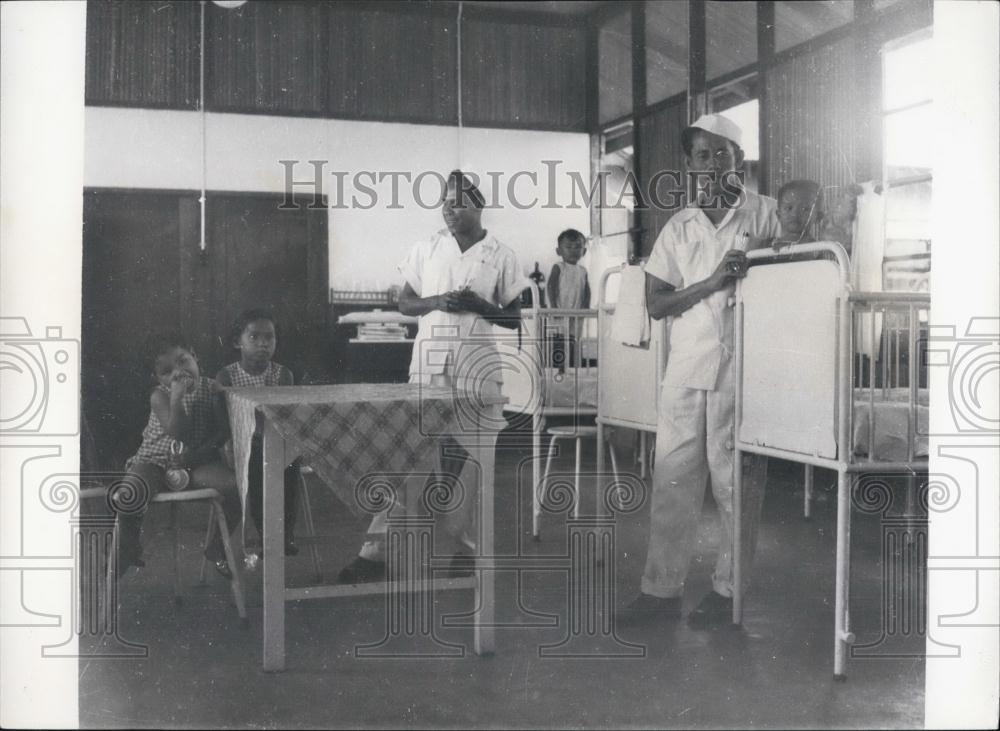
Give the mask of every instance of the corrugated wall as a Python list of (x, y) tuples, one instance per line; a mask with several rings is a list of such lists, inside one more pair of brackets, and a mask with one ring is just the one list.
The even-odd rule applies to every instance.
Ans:
[(849, 37), (816, 51), (796, 57), (765, 72), (764, 79), (767, 109), (761, 134), (765, 139), (767, 188), (774, 196), (783, 183), (793, 179), (812, 178), (824, 186), (852, 183), (852, 170), (857, 177), (868, 173), (872, 137), (878, 137), (878, 124), (870, 113), (869, 97), (859, 79), (857, 43)]

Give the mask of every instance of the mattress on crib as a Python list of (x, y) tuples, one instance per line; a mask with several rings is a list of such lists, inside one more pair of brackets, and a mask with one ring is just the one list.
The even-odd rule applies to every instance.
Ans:
[(554, 368), (546, 368), (545, 406), (562, 408), (573, 407), (596, 409), (598, 402), (598, 369), (593, 368), (568, 368), (561, 374)]
[[(883, 389), (874, 389), (874, 456), (869, 456), (869, 414), (872, 406), (869, 389), (855, 389), (853, 428), (853, 454), (878, 461), (907, 461), (907, 451), (909, 399), (909, 389), (905, 388)], [(914, 457), (924, 458), (928, 457), (929, 393), (927, 389), (917, 389), (914, 430)]]

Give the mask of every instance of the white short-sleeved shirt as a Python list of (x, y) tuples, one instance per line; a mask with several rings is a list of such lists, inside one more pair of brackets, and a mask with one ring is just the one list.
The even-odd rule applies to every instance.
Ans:
[[(398, 268), (405, 280), (419, 297), (426, 297), (441, 294), (468, 286), (486, 300), (502, 308), (520, 296), (528, 284), (514, 252), (490, 234), (463, 253), (454, 237), (445, 228), (427, 241), (418, 242)], [(436, 374), (446, 374), (458, 379), (479, 376), (502, 384), (500, 368), (491, 366), (499, 360), (491, 323), (472, 313), (452, 313), (435, 310), (420, 318), (409, 371), (411, 377), (425, 377)]]
[[(717, 228), (698, 207), (686, 208), (676, 213), (660, 232), (645, 268), (647, 273), (679, 289), (708, 278), (714, 271), (726, 252), (732, 249), (747, 250), (747, 237), (773, 237), (778, 235), (780, 228), (774, 199), (747, 191), (745, 203), (739, 209), (730, 209)], [(671, 386), (708, 390), (715, 390), (721, 363), (731, 354), (733, 345), (733, 313), (729, 303), (733, 288), (715, 292), (672, 320), (670, 329), (669, 350), (664, 383)]]

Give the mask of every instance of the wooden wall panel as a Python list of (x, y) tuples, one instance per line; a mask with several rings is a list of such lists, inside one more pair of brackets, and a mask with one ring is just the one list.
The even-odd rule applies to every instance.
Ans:
[(346, 8), (329, 11), (327, 21), (328, 55), (326, 60), (329, 103), (328, 116), (392, 121), (426, 122), (452, 124), (457, 123), (456, 88), (456, 27), (454, 18), (433, 14), (387, 12)]
[(328, 92), (325, 23), (327, 8), (322, 4), (302, 2), (250, 2), (236, 9), (224, 9), (209, 3), (206, 7), (206, 109), (220, 111), (250, 111), (259, 113), (325, 115)]
[(529, 25), (474, 19), (463, 23), (463, 122), (483, 126), (516, 126), (586, 131), (586, 31), (581, 28)]
[[(457, 124), (457, 18), (434, 7), (320, 2), (255, 0), (233, 10), (206, 3), (205, 107), (210, 111), (445, 124)], [(463, 25), (463, 82), (464, 122), (469, 125), (586, 131), (586, 29), (568, 24), (533, 24), (503, 18), (466, 16)], [(194, 109), (199, 96), (200, 3), (166, 0), (157, 3), (134, 0), (92, 0), (88, 14), (87, 104)]]
[[(639, 124), (640, 183), (644, 191), (651, 190), (651, 183), (659, 173), (675, 171), (683, 176), (684, 170), (683, 151), (681, 147), (681, 132), (687, 124), (687, 106), (685, 98), (642, 118)], [(672, 202), (671, 193), (680, 193), (684, 188), (674, 186), (670, 178), (661, 175), (657, 187), (657, 201), (647, 201), (650, 209), (642, 213), (641, 220), (643, 226), (641, 256), (648, 256), (659, 232), (677, 209), (664, 208)], [(685, 203), (678, 195), (677, 208)]]
[(141, 2), (137, 0), (89, 0), (87, 8), (86, 60), (86, 103), (92, 105), (113, 105), (186, 109), (197, 108), (199, 81), (199, 3), (170, 0), (155, 2)]
[(858, 172), (867, 168), (867, 143), (871, 136), (880, 134), (878, 120), (871, 115), (860, 91), (855, 40), (849, 37), (810, 53), (795, 57), (765, 72), (764, 79), (768, 108), (761, 134), (766, 137), (768, 188), (775, 195), (782, 184), (793, 179), (810, 178), (825, 186), (851, 183), (852, 171)]

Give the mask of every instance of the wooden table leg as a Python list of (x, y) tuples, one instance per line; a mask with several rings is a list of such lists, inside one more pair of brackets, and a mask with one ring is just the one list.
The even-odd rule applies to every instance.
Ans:
[(494, 485), (496, 432), (492, 427), (502, 416), (501, 407), (489, 407), (492, 412), (487, 426), (480, 426), (475, 438), (475, 457), (480, 467), (479, 514), (480, 536), (479, 554), (477, 562), (479, 568), (474, 601), (478, 608), (474, 629), (474, 650), (477, 655), (489, 655), (495, 652), (495, 572), (493, 568), (494, 555)]
[(263, 669), (268, 672), (279, 672), (285, 670), (285, 568), (284, 545), (284, 487), (285, 447), (284, 440), (268, 420), (264, 426), (263, 445)]

